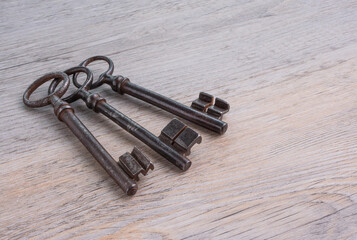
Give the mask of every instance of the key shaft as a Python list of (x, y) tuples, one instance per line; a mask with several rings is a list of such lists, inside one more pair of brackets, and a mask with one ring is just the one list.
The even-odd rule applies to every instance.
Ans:
[(157, 137), (149, 131), (124, 114), (119, 111), (106, 102), (104, 98), (100, 97), (100, 95), (96, 93), (92, 93), (83, 89), (78, 92), (81, 99), (86, 103), (87, 107), (106, 116), (118, 125), (161, 155), (173, 164), (180, 169), (184, 171), (188, 170), (191, 165), (191, 161), (185, 157), (169, 146), (164, 143)]
[(127, 94), (151, 104), (185, 119), (220, 134), (224, 134), (226, 132), (228, 125), (226, 122), (220, 120), (198, 111), (176, 101), (162, 95), (158, 93), (152, 91), (130, 82), (131, 81), (126, 81), (126, 83), (122, 84), (118, 92), (122, 94), (126, 93)]
[[(93, 56), (83, 61), (79, 66), (85, 67), (89, 64), (95, 61), (104, 61), (108, 63), (108, 69), (99, 76), (98, 80), (91, 85), (92, 89), (100, 86), (103, 84), (109, 84), (113, 90), (121, 94), (127, 94), (163, 109), (176, 115), (199, 125), (203, 127), (223, 135), (227, 131), (228, 125), (227, 123), (204, 113), (191, 108), (155, 92), (139, 86), (133, 83), (131, 83), (129, 79), (119, 75), (117, 76), (112, 75), (114, 70), (114, 64), (112, 60), (105, 56)], [(73, 75), (73, 81), (74, 85), (79, 88), (81, 86), (77, 80), (77, 75)]]
[(56, 115), (60, 121), (64, 122), (67, 126), (72, 132), (81, 142), (98, 162), (104, 169), (127, 195), (133, 195), (137, 192), (138, 187), (134, 180), (130, 179), (108, 152), (104, 148), (96, 139), (80, 120), (75, 116), (73, 108), (69, 104), (55, 96), (51, 101)]
[[(72, 132), (82, 143), (93, 156), (105, 170), (122, 189), (127, 195), (134, 195), (138, 188), (136, 182), (128, 177), (111, 156), (76, 116), (72, 107), (65, 101), (61, 99), (68, 89), (70, 82), (68, 75), (62, 72), (52, 72), (47, 74), (46, 74), (34, 81), (26, 90), (23, 95), (23, 103), (29, 107), (34, 108), (42, 107), (48, 105), (52, 105), (56, 116), (61, 121), (65, 123)], [(56, 85), (61, 81), (64, 83), (58, 89), (50, 92), (48, 96), (37, 100), (30, 100), (30, 97), (33, 92), (43, 84), (52, 79), (55, 79)]]

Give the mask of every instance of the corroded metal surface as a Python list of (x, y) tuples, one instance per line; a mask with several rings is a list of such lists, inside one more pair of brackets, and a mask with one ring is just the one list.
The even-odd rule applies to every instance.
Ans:
[[(107, 103), (106, 100), (96, 93), (92, 93), (88, 91), (92, 83), (93, 75), (89, 69), (85, 67), (75, 67), (65, 71), (66, 74), (70, 75), (82, 72), (87, 74), (87, 78), (83, 84), (79, 85), (73, 77), (74, 84), (78, 87), (78, 90), (64, 99), (71, 103), (72, 102), (80, 98), (86, 103), (87, 107), (106, 116), (118, 125), (161, 155), (181, 170), (185, 171), (189, 169), (191, 165), (191, 161), (171, 147), (162, 142), (160, 139), (140, 125)], [(59, 82), (57, 80), (52, 82), (49, 88), (49, 93), (53, 92)]]
[(146, 175), (150, 169), (153, 170), (154, 166), (150, 159), (146, 156), (135, 146), (131, 153), (131, 154), (127, 152), (120, 156), (118, 164), (120, 165), (129, 176), (137, 181), (139, 181), (139, 174)]
[(169, 122), (160, 133), (159, 138), (161, 140), (168, 145), (173, 147), (184, 156), (188, 156), (191, 152), (191, 148), (192, 148), (194, 144), (198, 143), (198, 144), (202, 142), (202, 137), (195, 131), (179, 120), (174, 118), (174, 119)]
[[(113, 90), (121, 94), (127, 94), (163, 109), (176, 115), (199, 125), (220, 134), (224, 134), (228, 128), (228, 124), (216, 118), (204, 113), (197, 110), (184, 105), (157, 93), (139, 86), (133, 83), (131, 83), (129, 79), (119, 75), (117, 76), (112, 75), (114, 70), (114, 65), (111, 59), (105, 56), (94, 56), (83, 61), (79, 66), (87, 66), (92, 62), (101, 60), (107, 62), (109, 66), (107, 70), (99, 76), (98, 80), (93, 83), (91, 87), (92, 89), (101, 86), (102, 84), (106, 84), (110, 85)], [(73, 81), (76, 86), (80, 87), (77, 81), (77, 75), (73, 75)]]
[(191, 108), (193, 108), (197, 110), (202, 112), (206, 112), (208, 107), (212, 106), (214, 101), (214, 97), (212, 95), (202, 92), (199, 94), (199, 98), (193, 101), (191, 105)]
[(198, 99), (194, 100), (191, 105), (191, 108), (193, 108), (197, 110), (207, 114), (218, 119), (222, 119), (223, 115), (229, 111), (230, 107), (229, 103), (224, 100), (220, 98), (213, 98), (215, 97), (205, 92), (201, 92)]
[(150, 159), (141, 151), (135, 146), (134, 147), (131, 153), (131, 154), (139, 163), (143, 169), (142, 174), (146, 176), (149, 170), (154, 170), (154, 166)]
[[(64, 122), (73, 133), (82, 143), (106, 171), (127, 195), (133, 195), (137, 192), (138, 187), (134, 180), (130, 179), (111, 156), (76, 116), (72, 107), (65, 101), (61, 99), (68, 88), (70, 82), (68, 76), (64, 73), (58, 72), (44, 75), (44, 76), (38, 79), (28, 87), (23, 96), (23, 100), (24, 104), (32, 108), (45, 106), (50, 104), (53, 106), (55, 114), (59, 120)], [(39, 100), (33, 101), (29, 99), (31, 94), (42, 84), (55, 78), (56, 78), (58, 82), (63, 81), (63, 85), (58, 90), (54, 91), (44, 98)]]
[(139, 181), (139, 174), (143, 172), (144, 170), (141, 166), (136, 160), (130, 153), (127, 152), (125, 153), (119, 157), (119, 161), (118, 163), (124, 170), (129, 176), (131, 178), (137, 181)]

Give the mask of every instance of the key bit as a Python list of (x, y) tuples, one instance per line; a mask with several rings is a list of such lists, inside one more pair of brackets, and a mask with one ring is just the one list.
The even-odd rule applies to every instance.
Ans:
[(176, 149), (182, 154), (188, 156), (186, 155), (190, 155), (192, 146), (197, 143), (199, 144), (202, 142), (202, 138), (197, 132), (192, 129), (188, 127), (186, 127), (176, 138), (174, 141), (173, 145), (175, 149)]
[(147, 174), (150, 169), (153, 170), (154, 170), (154, 166), (153, 164), (147, 156), (135, 146), (134, 147), (131, 153), (131, 154), (139, 163), (143, 169), (142, 173), (143, 175), (147, 175)]
[(168, 145), (173, 145), (176, 138), (186, 127), (186, 125), (182, 122), (175, 118), (171, 120), (171, 121), (161, 132), (159, 139)]
[(229, 103), (220, 98), (216, 98), (215, 100), (215, 104), (207, 109), (207, 114), (217, 118), (220, 119), (222, 119), (223, 115), (229, 111), (230, 107)]
[(146, 156), (137, 148), (135, 146), (131, 154), (128, 152), (125, 153), (119, 157), (119, 161), (118, 163), (121, 168), (127, 173), (129, 177), (137, 181), (139, 181), (139, 174), (147, 175), (147, 173), (150, 169), (154, 170), (154, 166), (147, 156), (146, 158)]
[(191, 107), (199, 111), (206, 113), (210, 116), (220, 120), (222, 119), (223, 115), (229, 111), (230, 107), (229, 103), (220, 98), (214, 98), (212, 95), (202, 92), (199, 94), (199, 98), (193, 101)]
[(191, 148), (192, 148), (194, 144), (198, 143), (198, 144), (202, 142), (202, 138), (197, 132), (190, 128), (182, 122), (177, 119), (174, 118), (161, 132), (159, 139), (168, 145), (171, 146), (184, 156), (188, 156), (191, 152)]
[(213, 105), (214, 99), (214, 97), (208, 93), (200, 92), (199, 97), (199, 98), (193, 101), (191, 105), (191, 108), (193, 108), (197, 110), (202, 112), (206, 112), (208, 107), (211, 107), (209, 106)]
[[(73, 108), (65, 101), (61, 98), (68, 89), (70, 82), (68, 75), (62, 72), (56, 72), (47, 74), (39, 78), (28, 87), (23, 96), (24, 104), (30, 107), (42, 107), (50, 104), (53, 106), (54, 112), (58, 119), (66, 124), (66, 125), (80, 141), (120, 187), (127, 195), (133, 195), (138, 191), (138, 186), (134, 180), (129, 178), (122, 168), (119, 167), (117, 163), (101, 144), (97, 140), (79, 119), (75, 114)], [(61, 87), (57, 90), (52, 91), (47, 97), (33, 101), (29, 99), (31, 94), (39, 87), (46, 82), (53, 79), (58, 79), (58, 81), (64, 81)]]

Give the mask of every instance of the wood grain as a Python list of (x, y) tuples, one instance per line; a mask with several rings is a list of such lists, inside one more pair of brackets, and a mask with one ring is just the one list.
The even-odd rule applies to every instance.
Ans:
[[(0, 148), (2, 155), (0, 159), (0, 239), (357, 239), (357, 2), (353, 0), (297, 1), (278, 0), (176, 1), (101, 1), (91, 4), (86, 1), (44, 1), (0, 1), (0, 66), (2, 107), (0, 113)], [(133, 197), (126, 197), (67, 128), (55, 118), (51, 108), (29, 109), (22, 104), (22, 93), (33, 80), (50, 71), (64, 70), (79, 63), (87, 57), (100, 54), (110, 56), (116, 65), (115, 73), (129, 77), (131, 81), (189, 105), (202, 90), (231, 102), (231, 111), (223, 118), (230, 124), (226, 135), (218, 136), (194, 124), (188, 124), (202, 134), (203, 142), (193, 148), (190, 158), (193, 162), (191, 169), (182, 174), (157, 154), (102, 116), (87, 110), (81, 102), (73, 104), (78, 116), (112, 155), (116, 159), (137, 144), (155, 162), (155, 170), (139, 182), (139, 192)], [(98, 90), (110, 103), (157, 135), (174, 116), (128, 96), (119, 96), (103, 86)], [(106, 66), (92, 65), (97, 76)]]

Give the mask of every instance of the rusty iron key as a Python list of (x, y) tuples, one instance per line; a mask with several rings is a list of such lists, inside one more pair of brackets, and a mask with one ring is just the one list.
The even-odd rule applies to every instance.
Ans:
[[(137, 191), (138, 187), (135, 181), (129, 178), (125, 172), (90, 132), (76, 116), (72, 107), (65, 101), (61, 99), (69, 87), (70, 81), (67, 75), (61, 72), (54, 72), (45, 75), (35, 81), (28, 87), (23, 96), (23, 101), (25, 105), (34, 108), (42, 107), (50, 104), (53, 106), (55, 114), (60, 121), (64, 122), (73, 133), (82, 143), (119, 186), (127, 195), (134, 195)], [(62, 86), (57, 90), (50, 94), (45, 98), (33, 101), (29, 99), (31, 94), (40, 86), (46, 82), (53, 79), (57, 79), (63, 82)]]
[[(81, 85), (77, 84), (78, 88), (74, 93), (64, 98), (65, 101), (71, 103), (80, 98), (86, 103), (87, 107), (93, 110), (93, 111), (101, 113), (110, 119), (125, 130), (150, 147), (180, 169), (184, 171), (188, 170), (191, 165), (191, 161), (189, 159), (182, 155), (174, 149), (163, 142), (157, 137), (140, 125), (107, 103), (106, 100), (96, 93), (92, 93), (88, 91), (91, 86), (93, 78), (92, 72), (87, 67), (75, 67), (64, 71), (68, 75), (73, 75), (81, 72), (87, 75), (85, 82)], [(53, 92), (58, 84), (58, 80), (54, 80), (49, 87), (49, 93)]]
[[(94, 56), (83, 61), (79, 66), (87, 66), (91, 63), (95, 61), (100, 60), (106, 61), (109, 65), (108, 70), (101, 74), (98, 80), (92, 84), (92, 89), (101, 86), (102, 84), (106, 84), (110, 85), (113, 90), (121, 94), (127, 94), (163, 109), (176, 115), (199, 125), (220, 134), (224, 134), (228, 127), (227, 123), (210, 115), (201, 112), (196, 109), (191, 108), (173, 100), (162, 95), (132, 83), (129, 79), (122, 76), (113, 76), (114, 66), (112, 60), (105, 56)], [(73, 82), (78, 88), (80, 85), (77, 81), (77, 75), (73, 75)]]

